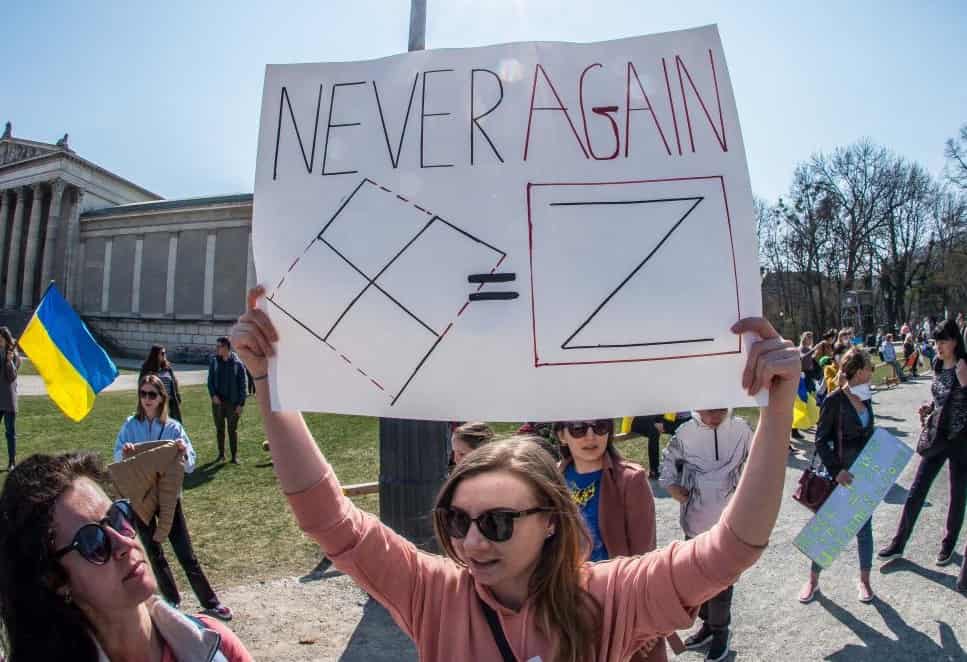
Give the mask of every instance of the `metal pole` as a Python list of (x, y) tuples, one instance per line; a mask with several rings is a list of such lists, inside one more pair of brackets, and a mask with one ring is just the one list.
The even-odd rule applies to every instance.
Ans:
[(409, 33), (408, 52), (416, 51), (425, 49), (426, 16), (426, 0), (411, 0), (411, 7)]
[[(434, 544), (430, 513), (436, 495), (448, 472), (450, 424), (444, 422), (379, 418), (379, 458), (380, 462), (379, 499), (381, 521), (422, 548), (432, 548)], [(425, 46), (426, 0), (411, 0), (409, 51), (423, 50)]]

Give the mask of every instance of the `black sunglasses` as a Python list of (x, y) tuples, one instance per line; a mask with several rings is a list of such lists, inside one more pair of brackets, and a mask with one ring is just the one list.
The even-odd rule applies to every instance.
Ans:
[(462, 539), (468, 534), (471, 523), (476, 523), (478, 529), (482, 535), (492, 542), (504, 542), (512, 538), (514, 527), (514, 521), (519, 518), (541, 512), (549, 512), (550, 508), (538, 507), (520, 511), (508, 509), (494, 509), (485, 511), (475, 518), (471, 518), (468, 513), (458, 508), (437, 508), (436, 513), (448, 535), (453, 538)]
[(576, 438), (584, 437), (588, 429), (592, 429), (596, 435), (606, 435), (611, 433), (613, 429), (613, 423), (611, 420), (603, 419), (590, 422), (585, 421), (577, 422), (570, 422), (565, 424), (565, 427), (572, 436)]
[(159, 398), (160, 394), (156, 391), (140, 390), (138, 395), (141, 397), (149, 400), (153, 400)]
[(97, 523), (91, 523), (81, 526), (75, 534), (71, 544), (55, 552), (53, 558), (58, 560), (75, 549), (86, 560), (95, 565), (103, 565), (110, 559), (112, 548), (110, 536), (104, 527), (108, 526), (125, 537), (134, 538), (136, 534), (134, 528), (134, 514), (128, 499), (114, 501), (108, 510), (106, 516)]

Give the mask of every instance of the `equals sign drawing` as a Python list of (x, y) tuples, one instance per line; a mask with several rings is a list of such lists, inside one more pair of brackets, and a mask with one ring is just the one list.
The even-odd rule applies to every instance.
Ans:
[[(468, 282), (475, 284), (504, 283), (516, 281), (516, 273), (494, 273), (492, 274), (473, 274), (468, 276)], [(485, 292), (474, 292), (469, 295), (469, 301), (504, 300), (510, 300), (518, 298), (519, 293), (515, 291), (487, 291)]]

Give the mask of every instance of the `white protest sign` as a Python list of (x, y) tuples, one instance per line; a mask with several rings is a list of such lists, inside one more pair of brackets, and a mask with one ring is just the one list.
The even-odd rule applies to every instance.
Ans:
[(712, 27), (592, 44), (524, 43), (458, 50), (421, 51), (367, 62), (273, 65), (267, 68), (261, 117), (253, 222), (255, 260), (260, 281), (269, 286), (264, 306), (283, 339), (270, 369), (274, 407), (425, 419), (543, 420), (595, 417), (753, 404), (739, 384), (748, 342), (728, 330), (737, 319), (761, 313), (751, 190), (732, 89), (717, 29)]
[(849, 471), (854, 477), (850, 487), (838, 485), (820, 509), (797, 536), (794, 541), (796, 547), (823, 568), (827, 568), (853, 539), (861, 527), (866, 523), (912, 457), (914, 450), (883, 429), (878, 427)]

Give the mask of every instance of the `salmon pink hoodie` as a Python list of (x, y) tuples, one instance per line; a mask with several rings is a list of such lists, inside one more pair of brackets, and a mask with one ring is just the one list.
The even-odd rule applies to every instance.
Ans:
[[(533, 601), (529, 600), (517, 611), (501, 606), (487, 587), (476, 584), (469, 571), (450, 559), (418, 550), (414, 545), (345, 498), (329, 465), (319, 483), (301, 492), (286, 496), (302, 529), (319, 544), (336, 568), (353, 578), (370, 595), (387, 608), (397, 624), (414, 641), (422, 662), (452, 662), (456, 660), (498, 660), (502, 659), (479, 603), (485, 601), (497, 614), (506, 637), (517, 659), (523, 662), (552, 662), (557, 634), (539, 632)], [(745, 544), (732, 533), (725, 518), (708, 532), (686, 542), (674, 542), (664, 548), (642, 556), (621, 557), (605, 562), (586, 565), (587, 588), (602, 608), (602, 631), (593, 660), (597, 662), (624, 662), (653, 639), (690, 627), (701, 604), (738, 580), (740, 573), (754, 564), (763, 550)]]

